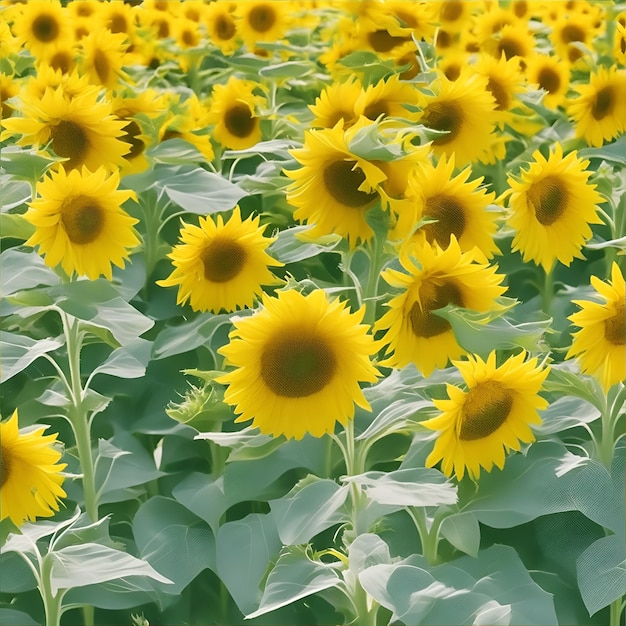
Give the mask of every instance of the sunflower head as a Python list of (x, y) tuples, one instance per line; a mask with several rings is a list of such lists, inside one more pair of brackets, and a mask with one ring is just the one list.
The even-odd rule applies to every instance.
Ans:
[(16, 410), (8, 421), (0, 423), (0, 520), (8, 518), (18, 527), (26, 520), (33, 521), (38, 517), (49, 517), (59, 510), (59, 502), (67, 496), (61, 486), (64, 479), (62, 472), (67, 465), (59, 462), (63, 453), (56, 449), (57, 435), (42, 435), (46, 427), (41, 427), (24, 434), (18, 430), (18, 411)]
[(502, 470), (505, 462), (505, 453), (511, 450), (520, 450), (521, 442), (528, 443), (535, 441), (535, 437), (529, 425), (542, 423), (536, 410), (546, 408), (548, 403), (538, 395), (549, 370), (538, 365), (536, 357), (526, 361), (526, 353), (522, 352), (508, 359), (500, 366), (496, 366), (496, 352), (492, 351), (485, 362), (478, 356), (469, 355), (466, 361), (454, 362), (467, 384), (466, 391), (447, 384), (448, 399), (433, 401), (442, 414), (421, 423), (425, 427), (439, 432), (434, 448), (426, 460), (426, 465), (432, 467), (441, 460), (441, 470), (448, 476), (456, 475), (457, 479), (462, 479), (466, 471), (473, 480), (478, 480), (481, 467), (489, 472), (494, 464)]
[(375, 381), (379, 373), (369, 360), (377, 350), (377, 345), (362, 322), (364, 308), (353, 314), (338, 300), (329, 302), (322, 290), (315, 290), (307, 296), (293, 290), (279, 292), (276, 298), (263, 297), (263, 308), (252, 317), (235, 321), (229, 344), (219, 350), (234, 370), (215, 380), (228, 385), (224, 400), (234, 407), (239, 416), (236, 421), (252, 421), (263, 433), (299, 439), (308, 433), (317, 437), (334, 430), (336, 422), (344, 424), (354, 416), (354, 404), (370, 409), (358, 383)]

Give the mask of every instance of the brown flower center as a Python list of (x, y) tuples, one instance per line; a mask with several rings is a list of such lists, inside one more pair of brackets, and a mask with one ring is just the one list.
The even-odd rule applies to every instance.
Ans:
[(462, 15), (463, 11), (463, 2), (456, 0), (449, 0), (443, 4), (440, 13), (440, 18), (445, 21), (456, 21)]
[(537, 219), (543, 226), (549, 226), (558, 220), (565, 211), (567, 207), (569, 195), (567, 190), (558, 176), (550, 175), (542, 179), (533, 183), (527, 191), (528, 202), (534, 210)]
[(260, 33), (265, 33), (273, 27), (276, 21), (276, 14), (271, 5), (266, 3), (267, 4), (262, 4), (255, 7), (251, 10), (248, 17), (248, 22), (251, 29)]
[(125, 158), (132, 159), (142, 154), (146, 147), (144, 142), (139, 137), (142, 132), (138, 124), (134, 120), (130, 120), (123, 130), (125, 134), (120, 139), (130, 145), (129, 153), (126, 153)]
[(129, 27), (126, 17), (123, 14), (117, 13), (111, 16), (108, 27), (111, 32), (115, 34), (118, 33), (128, 33)]
[(229, 281), (236, 277), (241, 271), (245, 264), (247, 257), (246, 249), (239, 243), (230, 239), (218, 237), (211, 241), (202, 253), (201, 258), (204, 268), (204, 276), (206, 280), (217, 283), (224, 283)]
[(106, 54), (100, 50), (96, 50), (93, 61), (95, 70), (99, 80), (102, 85), (106, 85), (110, 78), (111, 73), (112, 69)]
[(510, 103), (510, 98), (508, 93), (501, 83), (500, 83), (492, 77), (488, 78), (487, 88), (493, 96), (496, 103), (495, 109), (499, 111), (508, 110)]
[(479, 384), (468, 391), (462, 411), (462, 421), (460, 426), (459, 439), (469, 441), (486, 438), (494, 432), (505, 422), (509, 415), (513, 404), (513, 397), (507, 389), (502, 388), (497, 381), (488, 381)]
[(497, 50), (497, 58), (500, 58), (501, 54), (504, 52), (506, 60), (508, 60), (516, 56), (524, 56), (524, 48), (521, 42), (511, 38), (503, 37), (499, 42)]
[(339, 203), (345, 206), (356, 208), (362, 208), (373, 203), (378, 197), (378, 192), (365, 192), (358, 189), (359, 187), (366, 179), (365, 175), (360, 167), (354, 167), (355, 161), (337, 160), (325, 167), (323, 174), (323, 179), (327, 190), (332, 197)]
[(418, 337), (430, 338), (442, 334), (451, 328), (448, 321), (432, 311), (442, 308), (451, 303), (463, 307), (463, 299), (461, 291), (456, 284), (449, 282), (438, 285), (428, 285), (423, 286), (420, 293), (422, 302), (421, 307), (418, 301), (414, 303), (409, 313), (409, 320), (413, 333)]
[(226, 16), (219, 16), (215, 23), (215, 33), (220, 40), (226, 41), (230, 40), (235, 34), (236, 28), (234, 23), (232, 19)]
[(59, 35), (60, 30), (58, 22), (53, 15), (42, 14), (36, 17), (32, 22), (31, 31), (34, 37), (40, 42), (47, 43), (54, 41)]
[(363, 114), (365, 117), (373, 121), (377, 119), (381, 115), (385, 116), (389, 115), (387, 103), (383, 100), (373, 102), (366, 107), (365, 108)]
[(326, 387), (333, 378), (337, 368), (337, 362), (334, 350), (325, 338), (297, 330), (279, 334), (272, 339), (265, 348), (261, 356), (261, 376), (268, 388), (278, 396), (293, 398), (306, 397), (320, 391)]
[(445, 145), (453, 141), (458, 135), (463, 125), (463, 113), (459, 106), (453, 102), (434, 102), (427, 105), (423, 114), (423, 120), (426, 126), (434, 130), (441, 131), (447, 131), (446, 135), (439, 136), (433, 140), (433, 145)]
[(64, 74), (69, 74), (74, 64), (73, 59), (67, 52), (63, 51), (59, 51), (52, 56), (49, 61), (50, 66), (55, 70), (60, 70)]
[(607, 341), (615, 345), (624, 345), (625, 341), (626, 326), (625, 315), (625, 306), (623, 302), (617, 304), (615, 308), (616, 310), (614, 315), (604, 321), (604, 336)]
[(602, 120), (608, 115), (612, 113), (617, 99), (613, 87), (609, 85), (598, 91), (592, 108), (592, 115), (595, 120)]
[(561, 84), (561, 79), (557, 72), (552, 69), (553, 68), (541, 68), (537, 77), (537, 82), (540, 87), (549, 93), (553, 93), (557, 92)]
[(373, 50), (377, 52), (388, 52), (397, 46), (403, 44), (410, 39), (406, 37), (396, 36), (391, 35), (387, 30), (381, 29), (372, 32), (368, 34), (368, 41)]
[(10, 475), (11, 469), (11, 459), (10, 452), (5, 446), (0, 446), (0, 488), (4, 486)]
[(578, 26), (573, 24), (568, 24), (560, 31), (560, 36), (563, 43), (580, 42), (585, 42), (585, 31)]
[(249, 107), (244, 104), (236, 104), (227, 110), (224, 116), (224, 124), (229, 133), (239, 138), (245, 138), (250, 136), (256, 127), (257, 120), (252, 114)]
[(61, 209), (61, 221), (68, 237), (72, 243), (79, 245), (87, 244), (96, 240), (103, 230), (105, 222), (105, 216), (104, 211), (96, 199), (88, 196), (81, 195), (66, 199), (63, 203)]
[(63, 120), (51, 129), (51, 142), (52, 148), (56, 155), (68, 159), (63, 165), (66, 170), (77, 168), (82, 164), (87, 154), (89, 147), (88, 137), (82, 127), (74, 122), (67, 120)]
[(466, 224), (465, 209), (461, 202), (456, 198), (445, 194), (438, 194), (427, 199), (424, 213), (424, 217), (436, 219), (437, 222), (427, 224), (423, 227), (428, 241), (431, 243), (434, 241), (442, 248), (448, 247), (451, 235), (459, 239), (465, 230)]

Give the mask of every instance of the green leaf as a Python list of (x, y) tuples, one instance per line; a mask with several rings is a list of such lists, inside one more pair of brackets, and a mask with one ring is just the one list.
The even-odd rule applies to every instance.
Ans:
[(285, 78), (292, 78), (296, 76), (300, 78), (312, 72), (315, 67), (312, 63), (300, 61), (287, 61), (282, 63), (270, 65), (262, 68), (258, 72), (260, 76), (273, 80)]
[(0, 356), (0, 382), (5, 382), (28, 367), (31, 363), (41, 356), (57, 349), (63, 345), (64, 341), (60, 338), (55, 339), (51, 338), (36, 340), (29, 337), (5, 331), (0, 331), (0, 342), (2, 346), (2, 350)]
[(0, 166), (3, 172), (20, 179), (35, 183), (41, 179), (47, 170), (56, 160), (38, 154), (35, 149), (24, 149), (14, 145), (2, 147), (0, 158)]
[(390, 554), (389, 547), (378, 535), (370, 533), (364, 533), (357, 536), (355, 540), (350, 544), (348, 552), (349, 566), (350, 571), (356, 574), (370, 567), (380, 564), (391, 564), (392, 560)]
[(204, 216), (211, 213), (228, 211), (234, 208), (237, 204), (247, 193), (238, 186), (230, 182), (221, 176), (207, 171), (201, 168), (197, 168), (190, 171), (179, 173), (174, 176), (158, 181), (157, 185), (162, 188), (171, 200), (186, 211)]
[(42, 285), (48, 286), (58, 284), (61, 279), (46, 265), (41, 257), (33, 252), (26, 252), (16, 248), (11, 248), (4, 251), (0, 256), (0, 262), (2, 269), (0, 276), (0, 288), (3, 298), (23, 290), (27, 290)]
[(303, 598), (336, 586), (340, 582), (340, 578), (336, 571), (337, 565), (318, 562), (310, 559), (305, 548), (293, 546), (283, 549), (276, 564), (269, 574), (259, 607), (257, 610), (246, 615), (246, 619), (252, 619), (273, 611)]
[(276, 559), (281, 548), (281, 542), (271, 517), (267, 515), (251, 514), (241, 520), (227, 523), (219, 528), (216, 543), (217, 573), (227, 588), (241, 612), (245, 615), (252, 614), (260, 605), (262, 598), (260, 585), (270, 563)]
[(283, 545), (291, 545), (304, 544), (320, 532), (336, 524), (349, 521), (342, 508), (349, 491), (348, 486), (339, 486), (335, 481), (328, 479), (321, 479), (309, 475), (309, 477), (300, 482), (285, 497), (270, 502), (271, 514)]
[(603, 608), (626, 595), (626, 545), (623, 528), (621, 533), (601, 538), (594, 542), (577, 560), (577, 572), (578, 582), (582, 597), (589, 614), (593, 615)]
[(617, 140), (600, 148), (585, 148), (578, 151), (579, 158), (584, 159), (599, 159), (620, 165), (626, 166), (626, 138), (622, 136)]
[(69, 589), (86, 585), (97, 584), (128, 576), (146, 576), (166, 584), (172, 581), (158, 573), (150, 564), (127, 553), (94, 543), (68, 546), (48, 554), (43, 558), (51, 560), (51, 590), (54, 595), (61, 589)]
[(12, 238), (26, 241), (35, 231), (35, 227), (27, 221), (21, 214), (4, 212), (6, 213), (0, 213), (0, 238)]
[(133, 520), (133, 533), (142, 558), (151, 563), (153, 567), (168, 577), (174, 583), (162, 590), (167, 593), (178, 594), (201, 572), (206, 568), (215, 569), (215, 542), (210, 529), (204, 522), (176, 501), (162, 496), (155, 496), (146, 501), (138, 510)]
[(435, 469), (427, 468), (416, 468), (412, 469), (401, 469), (389, 472), (371, 471), (360, 475), (343, 477), (343, 482), (353, 482), (359, 484), (369, 498), (381, 504), (407, 506), (438, 506), (444, 504), (455, 504), (457, 500), (457, 489), (442, 473)]
[(215, 478), (209, 475), (196, 472), (192, 472), (184, 477), (173, 489), (173, 495), (177, 501), (203, 520), (207, 522), (216, 535), (223, 514), (232, 504), (229, 497), (225, 494), (223, 477)]
[[(39, 624), (32, 619), (27, 613), (9, 608), (2, 607), (0, 610), (0, 623), (4, 626), (39, 626)], [(3, 588), (3, 592), (7, 590)]]
[(18, 554), (18, 551), (5, 551), (3, 547), (2, 555), (0, 553), (0, 588), (3, 594), (14, 594), (36, 589), (37, 582), (33, 573), (26, 563), (23, 557)]
[(95, 368), (91, 374), (91, 378), (97, 374), (106, 374), (127, 379), (140, 378), (145, 374), (146, 368), (150, 358), (152, 347), (152, 342), (140, 338), (136, 338), (129, 343), (119, 348), (115, 349), (103, 363)]
[(457, 549), (471, 556), (477, 556), (479, 550), (481, 537), (479, 524), (475, 516), (470, 512), (461, 512), (445, 518), (441, 525), (440, 530), (441, 535), (451, 543)]
[(308, 225), (299, 225), (284, 230), (279, 233), (276, 239), (268, 248), (268, 253), (275, 259), (283, 263), (293, 263), (314, 257), (323, 252), (330, 252), (340, 244), (343, 239), (337, 235), (328, 235), (322, 238), (317, 238), (314, 244), (306, 240), (306, 232), (312, 228)]
[(545, 435), (561, 432), (581, 425), (591, 423), (600, 417), (600, 412), (595, 407), (579, 398), (568, 396), (559, 398), (555, 401), (551, 403), (547, 409), (541, 411), (542, 424), (533, 426), (533, 429), (538, 433)]
[(604, 393), (596, 379), (590, 376), (582, 376), (578, 373), (571, 370), (572, 365), (571, 361), (559, 364), (556, 364), (551, 367), (543, 386), (544, 390), (566, 396), (573, 396), (585, 400), (596, 408), (600, 409), (604, 404)]
[[(0, 174), (0, 186), (2, 189), (2, 194), (0, 194), (0, 208), (3, 214), (13, 208), (23, 205), (31, 199), (31, 187), (27, 182), (20, 180), (14, 180), (13, 177), (5, 174)], [(2, 236), (7, 236), (4, 232)]]

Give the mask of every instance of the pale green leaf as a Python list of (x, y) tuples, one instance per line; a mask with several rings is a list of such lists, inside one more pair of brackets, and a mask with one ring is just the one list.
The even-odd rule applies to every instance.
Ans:
[(475, 516), (470, 512), (461, 512), (445, 518), (440, 528), (441, 535), (451, 543), (457, 549), (471, 556), (477, 556), (480, 545), (480, 529), (479, 524)]
[(0, 276), (0, 289), (3, 297), (25, 290), (42, 285), (48, 286), (58, 284), (61, 279), (46, 265), (41, 257), (33, 252), (26, 252), (18, 248), (9, 248), (0, 254), (0, 262), (2, 269)]
[(316, 238), (315, 242), (307, 241), (306, 232), (312, 228), (308, 225), (301, 225), (289, 228), (282, 231), (278, 234), (276, 240), (272, 243), (268, 249), (268, 253), (275, 259), (283, 263), (293, 263), (316, 256), (321, 253), (333, 251), (343, 239), (337, 235), (328, 235), (322, 238)]
[(57, 349), (63, 345), (64, 341), (60, 338), (48, 338), (36, 340), (26, 336), (13, 333), (6, 331), (0, 331), (0, 343), (2, 346), (0, 357), (0, 382), (4, 382), (27, 368), (30, 364), (41, 356)]
[(152, 342), (140, 338), (136, 338), (129, 343), (114, 350), (104, 362), (93, 370), (91, 376), (98, 374), (106, 374), (127, 379), (140, 378), (145, 374), (146, 368), (150, 358), (152, 346)]

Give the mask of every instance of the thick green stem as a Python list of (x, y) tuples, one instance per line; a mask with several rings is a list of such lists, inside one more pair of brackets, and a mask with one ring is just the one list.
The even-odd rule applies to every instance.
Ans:
[(98, 518), (98, 509), (93, 459), (92, 454), (90, 427), (87, 410), (83, 403), (83, 390), (80, 371), (80, 353), (82, 345), (82, 336), (78, 324), (78, 320), (72, 320), (64, 312), (62, 316), (66, 339), (66, 344), (70, 374), (71, 396), (72, 404), (69, 411), (69, 417), (75, 437), (76, 444), (83, 477), (82, 481), (85, 501), (85, 509), (90, 519), (95, 522)]
[(422, 507), (407, 507), (407, 510), (414, 523), (419, 535), (422, 546), (422, 553), (424, 557), (430, 565), (436, 565), (438, 560), (439, 529), (444, 518), (435, 518), (430, 529), (428, 527), (426, 517), (426, 510)]
[(621, 614), (624, 607), (623, 601), (622, 597), (615, 599), (610, 605), (609, 610), (609, 626), (620, 626), (621, 622)]
[(63, 591), (59, 590), (56, 595), (52, 593), (51, 586), (51, 574), (52, 562), (48, 555), (42, 560), (41, 573), (41, 577), (39, 583), (39, 590), (43, 601), (45, 614), (45, 626), (60, 626), (60, 621), (62, 613), (62, 605)]
[[(363, 464), (361, 457), (358, 453), (354, 433), (354, 421), (349, 419), (344, 431), (345, 437), (345, 446), (341, 448), (344, 455), (346, 467), (346, 475), (353, 476), (360, 474), (364, 471)], [(360, 485), (354, 482), (350, 483), (351, 502), (352, 506), (351, 513), (353, 532), (353, 539), (368, 529), (362, 529), (361, 517), (360, 513), (363, 502), (364, 493), (363, 495)]]
[(544, 271), (544, 280), (541, 294), (542, 298), (542, 309), (547, 315), (551, 316), (551, 307), (554, 294), (554, 264), (550, 269)]

